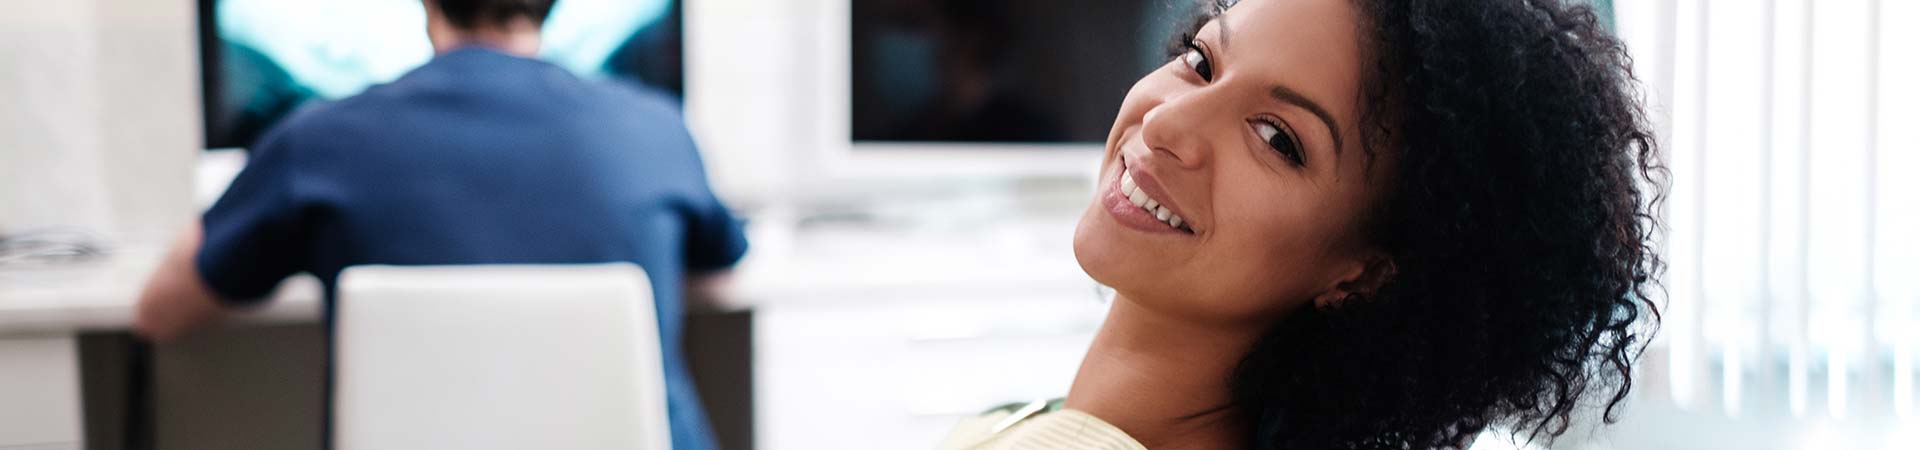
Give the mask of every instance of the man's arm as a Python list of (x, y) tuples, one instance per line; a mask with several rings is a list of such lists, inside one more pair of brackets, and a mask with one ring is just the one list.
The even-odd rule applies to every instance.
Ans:
[(196, 219), (174, 243), (145, 286), (138, 303), (134, 327), (136, 333), (150, 341), (161, 342), (173, 340), (189, 332), (203, 327), (226, 316), (227, 312), (199, 272), (195, 259), (201, 247), (203, 228), (202, 223)]

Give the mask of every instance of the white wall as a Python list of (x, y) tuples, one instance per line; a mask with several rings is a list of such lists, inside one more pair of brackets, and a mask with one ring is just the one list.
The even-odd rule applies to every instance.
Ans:
[(734, 0), (730, 1), (691, 1), (686, 3), (686, 66), (687, 114), (690, 127), (699, 141), (715, 188), (728, 199), (746, 199), (756, 202), (782, 202), (811, 162), (805, 158), (817, 140), (811, 119), (820, 109), (814, 87), (818, 67), (814, 65), (816, 44), (813, 29), (822, 0)]
[(190, 194), (193, 162), (199, 151), (201, 130), (194, 3), (185, 1), (116, 0), (70, 0), (60, 1), (0, 0), (0, 8), (10, 12), (0, 16), (0, 161), (0, 231), (56, 226), (79, 226), (127, 241), (150, 241), (164, 237), (192, 217)]

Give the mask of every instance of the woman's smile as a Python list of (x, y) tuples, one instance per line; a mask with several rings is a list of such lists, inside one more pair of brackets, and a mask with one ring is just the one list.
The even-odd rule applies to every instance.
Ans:
[(1108, 181), (1103, 188), (1102, 199), (1106, 211), (1118, 222), (1130, 228), (1151, 233), (1191, 236), (1195, 234), (1191, 224), (1180, 207), (1154, 176), (1144, 170), (1136, 171), (1129, 168), (1124, 158), (1118, 158), (1119, 167), (1115, 169), (1119, 173)]

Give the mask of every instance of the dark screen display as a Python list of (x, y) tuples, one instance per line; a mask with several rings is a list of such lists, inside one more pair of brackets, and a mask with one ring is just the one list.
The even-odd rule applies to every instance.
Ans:
[(1169, 61), (1168, 45), (1195, 10), (1191, 0), (852, 0), (851, 35), (851, 131), (854, 141), (1053, 143), (1104, 142), (1125, 93), (1140, 77)]

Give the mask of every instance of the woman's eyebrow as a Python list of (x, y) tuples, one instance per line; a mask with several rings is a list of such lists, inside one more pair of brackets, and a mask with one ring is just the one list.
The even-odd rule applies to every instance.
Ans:
[(1328, 112), (1318, 103), (1296, 91), (1284, 85), (1274, 85), (1269, 90), (1269, 95), (1278, 100), (1304, 108), (1320, 119), (1327, 128), (1334, 142), (1335, 159), (1339, 158), (1343, 148), (1343, 143), (1338, 124)]
[[(1343, 152), (1343, 142), (1338, 124), (1323, 106), (1298, 92), (1284, 85), (1275, 85), (1269, 89), (1270, 96), (1278, 100), (1298, 106), (1308, 110), (1323, 122), (1333, 139), (1335, 159), (1339, 158)], [(1220, 42), (1220, 52), (1225, 53), (1229, 52), (1229, 38), (1231, 34), (1228, 23), (1220, 17), (1216, 16), (1210, 21), (1218, 26), (1216, 39)]]

